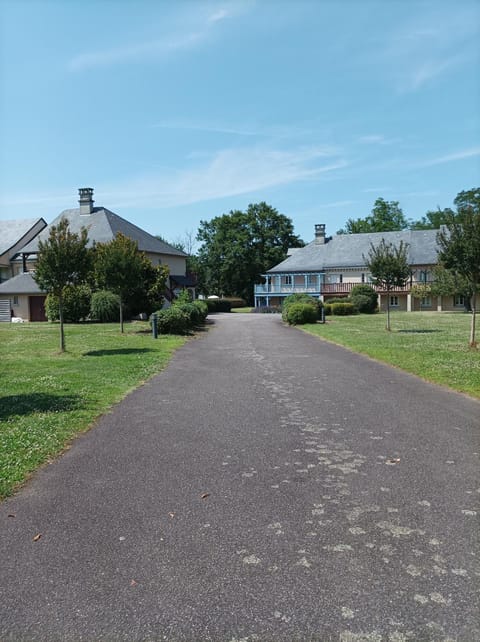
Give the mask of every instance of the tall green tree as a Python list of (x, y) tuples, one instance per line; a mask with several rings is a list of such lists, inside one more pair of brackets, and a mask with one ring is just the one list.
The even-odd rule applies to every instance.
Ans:
[(129, 298), (135, 296), (138, 292), (139, 286), (143, 286), (144, 267), (142, 255), (138, 250), (138, 243), (118, 232), (114, 239), (106, 243), (98, 243), (95, 247), (95, 262), (94, 266), (97, 285), (118, 295), (119, 301), (120, 332), (124, 333), (124, 310)]
[(455, 199), (456, 212), (451, 211), (446, 218), (445, 227), (440, 230), (437, 235), (439, 261), (444, 267), (457, 273), (467, 281), (471, 292), (471, 307), (472, 313), (469, 343), (471, 347), (477, 347), (476, 336), (476, 303), (477, 295), (480, 289), (480, 187), (460, 192)]
[(390, 318), (390, 294), (393, 289), (400, 287), (404, 287), (411, 274), (411, 270), (408, 261), (408, 245), (402, 241), (398, 246), (387, 242), (382, 238), (381, 242), (375, 247), (372, 243), (367, 257), (363, 257), (366, 265), (372, 276), (372, 280), (373, 284), (385, 290), (387, 295), (387, 315), (386, 330), (391, 331)]
[(439, 209), (433, 211), (429, 211), (418, 221), (412, 222), (410, 226), (412, 230), (423, 230), (438, 229), (445, 224), (448, 216), (452, 211), (449, 209)]
[(63, 216), (58, 224), (50, 226), (49, 237), (44, 241), (39, 241), (38, 250), (38, 256), (33, 277), (42, 290), (57, 297), (59, 309), (60, 333), (60, 351), (65, 352), (64, 315), (64, 294), (66, 286), (79, 285), (85, 281), (91, 267), (91, 253), (87, 247), (88, 241), (88, 234), (86, 229), (82, 228), (79, 234), (72, 232), (69, 228), (69, 220)]
[(246, 212), (236, 210), (208, 221), (201, 221), (197, 239), (201, 244), (197, 255), (196, 268), (198, 272), (200, 290), (211, 294), (240, 296), (250, 303), (253, 299), (253, 285), (260, 282), (261, 274), (287, 257), (288, 247), (300, 247), (305, 243), (295, 234), (292, 221), (265, 202), (249, 205)]
[(338, 231), (337, 234), (348, 234), (395, 231), (403, 230), (408, 228), (409, 224), (403, 213), (398, 201), (387, 201), (382, 198), (378, 198), (375, 202), (371, 214), (364, 218), (352, 219), (348, 219), (344, 228)]

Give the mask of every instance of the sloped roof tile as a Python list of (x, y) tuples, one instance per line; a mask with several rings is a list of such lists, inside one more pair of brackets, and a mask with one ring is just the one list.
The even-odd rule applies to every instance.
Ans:
[(408, 261), (410, 265), (431, 265), (437, 263), (437, 244), (436, 237), (439, 230), (407, 230), (405, 231), (336, 235), (324, 244), (320, 244), (313, 241), (304, 247), (299, 249), (292, 255), (279, 264), (268, 270), (269, 275), (273, 273), (323, 271), (331, 269), (363, 267), (365, 263), (363, 256), (367, 256), (372, 244), (376, 246), (381, 242), (382, 238), (387, 242), (398, 246), (402, 240), (408, 247)]

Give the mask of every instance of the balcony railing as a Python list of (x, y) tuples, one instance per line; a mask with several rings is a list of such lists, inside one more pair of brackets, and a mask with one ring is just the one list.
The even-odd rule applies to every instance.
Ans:
[[(386, 292), (385, 288), (379, 287), (369, 283), (362, 284), (357, 282), (345, 282), (341, 283), (321, 283), (320, 287), (313, 285), (291, 285), (259, 284), (255, 285), (255, 295), (267, 294), (271, 296), (281, 295), (286, 295), (296, 293), (303, 293), (319, 295), (348, 295), (351, 291), (353, 287), (360, 285), (371, 285), (377, 292), (381, 293)], [(413, 285), (430, 285), (430, 282), (412, 282), (403, 287), (395, 287), (389, 292), (400, 293), (408, 293)]]

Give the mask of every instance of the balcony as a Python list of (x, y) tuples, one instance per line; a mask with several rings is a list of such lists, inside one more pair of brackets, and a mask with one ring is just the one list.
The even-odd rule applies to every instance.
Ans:
[[(315, 295), (315, 296), (324, 295), (330, 296), (339, 295), (348, 295), (351, 291), (353, 287), (360, 285), (371, 285), (379, 293), (383, 293), (387, 291), (383, 288), (374, 286), (369, 283), (347, 282), (341, 283), (322, 283), (318, 286), (314, 285), (296, 285), (259, 284), (255, 285), (255, 295), (285, 296), (296, 293)], [(392, 293), (408, 293), (413, 284), (420, 284), (417, 282), (412, 282), (403, 287), (397, 287), (391, 290)], [(431, 284), (428, 281), (426, 285)]]

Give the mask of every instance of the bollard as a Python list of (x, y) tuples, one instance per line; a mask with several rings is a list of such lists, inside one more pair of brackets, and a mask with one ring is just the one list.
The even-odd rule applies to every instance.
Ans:
[(152, 335), (154, 339), (158, 339), (158, 324), (157, 315), (158, 314), (154, 313), (151, 315), (152, 327)]

